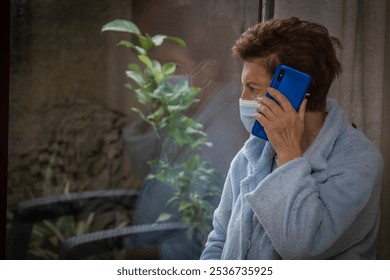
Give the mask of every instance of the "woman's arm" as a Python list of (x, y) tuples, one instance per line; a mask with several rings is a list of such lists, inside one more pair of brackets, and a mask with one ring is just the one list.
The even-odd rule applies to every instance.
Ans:
[[(322, 172), (323, 178), (319, 177), (315, 178), (310, 165), (306, 158), (301, 157), (284, 164), (262, 181), (255, 190), (247, 195), (247, 199), (260, 222), (280, 255), (286, 259), (295, 259), (328, 258), (334, 256), (359, 243), (374, 228), (378, 218), (378, 210), (382, 161), (380, 155), (372, 154), (364, 159), (341, 163), (326, 172)], [(342, 157), (338, 158), (342, 161)]]
[(207, 240), (204, 251), (201, 256), (201, 259), (221, 259), (222, 253), (224, 246), (226, 238), (226, 234), (231, 214), (233, 202), (233, 196), (231, 179), (231, 175), (230, 170), (226, 179), (221, 198), (219, 205), (214, 213), (213, 220), (213, 229), (210, 233)]

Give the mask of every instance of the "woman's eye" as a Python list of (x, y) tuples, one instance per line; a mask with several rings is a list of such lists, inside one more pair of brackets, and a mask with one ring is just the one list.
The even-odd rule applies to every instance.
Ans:
[(257, 97), (261, 94), (261, 90), (254, 88), (250, 87), (249, 89), (252, 96)]

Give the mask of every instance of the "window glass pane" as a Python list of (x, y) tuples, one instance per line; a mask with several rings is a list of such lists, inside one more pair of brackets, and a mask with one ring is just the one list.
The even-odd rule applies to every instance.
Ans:
[[(7, 231), (7, 258), (25, 257), (29, 259), (58, 258), (71, 237), (102, 230), (124, 228), (129, 230), (119, 238), (97, 243), (103, 250), (81, 249), (86, 255), (77, 255), (78, 249), (68, 255), (72, 258), (198, 258), (211, 219), (183, 223), (186, 229), (174, 228), (153, 234), (150, 226), (145, 233), (136, 235), (130, 231), (130, 226), (152, 224), (159, 218), (171, 222), (183, 222), (182, 216), (186, 209), (200, 209), (209, 207), (209, 214), (216, 206), (230, 162), (248, 136), (241, 123), (238, 110), (238, 99), (241, 93), (240, 64), (231, 57), (231, 48), (238, 37), (247, 27), (257, 23), (258, 0), (217, 0), (211, 1), (169, 0), (105, 0), (101, 1), (15, 0), (12, 4), (11, 25), (10, 108)], [(160, 119), (188, 104), (188, 109), (183, 114), (187, 119), (176, 119), (177, 130), (159, 129), (160, 135), (131, 108), (136, 107), (146, 115), (152, 112), (137, 100), (137, 84), (131, 79), (137, 71), (128, 64), (137, 63), (143, 69), (146, 64), (139, 60), (134, 49), (117, 45), (122, 39), (138, 45), (137, 37), (128, 33), (110, 31), (100, 32), (103, 26), (115, 19), (126, 19), (136, 24), (147, 40), (158, 34), (182, 38), (188, 46), (184, 47), (168, 38), (160, 47), (152, 47), (146, 56), (162, 65), (166, 64), (164, 78), (172, 89), (172, 94), (178, 94), (177, 87), (188, 85), (187, 94), (182, 94), (179, 104), (173, 99), (162, 110)], [(182, 193), (193, 194), (191, 200), (174, 199), (177, 189), (168, 186), (170, 177), (177, 183), (183, 178)], [(202, 135), (195, 130), (201, 130), (213, 146), (197, 144)], [(149, 160), (162, 160), (172, 169), (161, 169), (162, 165), (149, 165)], [(189, 107), (194, 89), (199, 87), (198, 101)], [(213, 168), (219, 173), (211, 185), (207, 179)], [(171, 63), (176, 63), (176, 72), (168, 74)], [(159, 109), (162, 101), (157, 98), (152, 103)], [(216, 194), (207, 194), (212, 185), (216, 186)], [(156, 88), (169, 97), (168, 91), (161, 86)], [(155, 174), (154, 180), (144, 180), (149, 173)], [(38, 199), (56, 196), (57, 200), (45, 201)], [(136, 249), (122, 250), (134, 246), (135, 236), (137, 240)], [(31, 199), (30, 204), (19, 203)], [(130, 83), (134, 89), (123, 86)], [(20, 240), (26, 234), (26, 243)], [(148, 76), (141, 68), (140, 74)], [(156, 75), (150, 68), (149, 75)], [(197, 174), (189, 178), (185, 174)], [(168, 199), (174, 201), (167, 206)]]

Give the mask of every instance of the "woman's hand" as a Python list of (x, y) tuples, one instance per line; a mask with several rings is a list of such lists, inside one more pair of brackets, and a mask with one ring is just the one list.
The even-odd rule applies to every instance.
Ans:
[(302, 156), (302, 150), (301, 145), (304, 129), (304, 118), (307, 101), (305, 98), (299, 109), (298, 113), (296, 112), (287, 98), (277, 90), (273, 88), (267, 88), (268, 93), (279, 103), (279, 105), (273, 100), (265, 96), (261, 97), (258, 107), (260, 113), (256, 113), (255, 117), (264, 128), (268, 138), (278, 157), (278, 165), (281, 165), (297, 157)]

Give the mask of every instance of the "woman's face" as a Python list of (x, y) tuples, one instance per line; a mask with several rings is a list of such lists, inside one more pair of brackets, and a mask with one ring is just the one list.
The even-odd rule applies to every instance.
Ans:
[(242, 82), (243, 88), (241, 96), (241, 99), (246, 100), (256, 100), (260, 97), (266, 95), (266, 88), (270, 86), (271, 79), (264, 66), (264, 59), (259, 58), (249, 61), (245, 61), (243, 66), (242, 77)]

